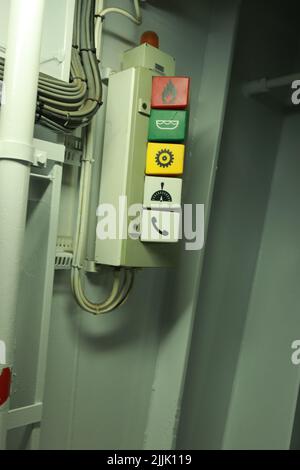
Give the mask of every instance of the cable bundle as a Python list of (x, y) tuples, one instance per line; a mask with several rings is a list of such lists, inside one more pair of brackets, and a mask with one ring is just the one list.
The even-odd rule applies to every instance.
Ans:
[[(74, 39), (72, 54), (70, 84), (42, 73), (39, 76), (39, 80), (37, 102), (36, 121), (45, 126), (59, 133), (72, 133), (75, 129), (89, 125), (93, 117), (97, 112), (102, 103), (102, 86), (98, 63), (96, 55), (94, 26), (95, 0), (76, 0)], [(0, 80), (3, 80), (4, 73), (5, 59), (0, 58)]]

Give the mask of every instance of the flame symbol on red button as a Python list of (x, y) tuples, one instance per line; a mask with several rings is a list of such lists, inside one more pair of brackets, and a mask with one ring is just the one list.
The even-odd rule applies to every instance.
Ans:
[(164, 89), (162, 96), (163, 102), (166, 104), (172, 104), (176, 101), (177, 95), (177, 90), (172, 81), (170, 80)]
[(3, 369), (1, 374), (0, 377), (0, 407), (4, 405), (7, 401), (10, 395), (11, 382), (11, 378), (12, 376), (10, 368), (7, 368)]

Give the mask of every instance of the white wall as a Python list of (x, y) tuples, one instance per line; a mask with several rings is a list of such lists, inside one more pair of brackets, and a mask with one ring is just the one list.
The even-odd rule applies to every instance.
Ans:
[(224, 448), (279, 449), (289, 450), (291, 442), (300, 383), (300, 369), (291, 363), (292, 343), (300, 338), (300, 296), (299, 291), (300, 261), (300, 231), (299, 208), (300, 188), (299, 184), (300, 164), (299, 154), (300, 142), (299, 128), (300, 124), (300, 115), (286, 117), (283, 127), (272, 186), (252, 289), (236, 375), (227, 422), (227, 428), (224, 440)]
[(182, 448), (218, 449), (222, 447), (223, 435), (227, 420), (227, 416), (245, 322), (247, 317), (248, 305), (262, 233), (281, 127), (281, 118), (259, 104), (245, 99), (240, 90), (231, 89), (226, 117), (212, 210), (212, 216), (208, 236), (203, 275), (200, 287), (196, 321), (193, 334), (193, 340), (183, 407), (183, 411), (178, 444)]
[(300, 326), (299, 305), (299, 151), (299, 115), (285, 115), (273, 101), (273, 106), (266, 106), (253, 99), (244, 97), (242, 86), (245, 81), (289, 73), (293, 70), (297, 43), (290, 41), (298, 27), (294, 25), (294, 13), (279, 1), (265, 2), (254, 0), (244, 3), (237, 42), (231, 87), (225, 120), (203, 273), (200, 289), (178, 439), (179, 448), (210, 449), (289, 449), (295, 423), (299, 445), (299, 424), (294, 422), (299, 388), (299, 369), (291, 365), (291, 343), (299, 337)]

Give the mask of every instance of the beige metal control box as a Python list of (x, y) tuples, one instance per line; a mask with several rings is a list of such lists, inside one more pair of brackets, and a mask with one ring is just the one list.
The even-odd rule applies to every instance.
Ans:
[(156, 48), (146, 43), (134, 48), (133, 48), (125, 52), (123, 57), (122, 68), (124, 70), (133, 66), (137, 67), (137, 66), (149, 69), (153, 71), (153, 73), (158, 75), (173, 76), (175, 72), (175, 60), (173, 57), (157, 48)]
[[(178, 244), (143, 243), (137, 235), (130, 238), (129, 234), (140, 228), (134, 226), (134, 218), (128, 214), (128, 208), (135, 204), (143, 205), (145, 181), (145, 171), (151, 97), (153, 70), (141, 67), (133, 67), (112, 75), (109, 81), (109, 86), (103, 159), (100, 189), (95, 257), (96, 263), (114, 266), (137, 267), (151, 267), (172, 266), (176, 258)], [(107, 217), (107, 234), (109, 238), (102, 237), (98, 230), (100, 223), (102, 230), (105, 217)], [(115, 224), (112, 220), (115, 214), (116, 218)], [(174, 69), (169, 71), (174, 73)]]

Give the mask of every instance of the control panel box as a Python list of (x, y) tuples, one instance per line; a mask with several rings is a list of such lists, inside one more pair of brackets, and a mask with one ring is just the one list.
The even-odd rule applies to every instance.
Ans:
[[(133, 67), (114, 74), (110, 77), (108, 94), (103, 157), (98, 213), (98, 220), (95, 255), (96, 263), (105, 265), (131, 267), (158, 267), (174, 265), (177, 256), (178, 244), (174, 243), (178, 238), (178, 228), (172, 230), (174, 224), (178, 227), (178, 214), (174, 215), (167, 220), (162, 220), (161, 214), (151, 214), (144, 210), (143, 204), (147, 194), (145, 187), (145, 174), (151, 104), (153, 70), (141, 67)], [(153, 187), (153, 180), (147, 182), (147, 187), (150, 192), (149, 183), (153, 190), (153, 195), (149, 194), (150, 200), (156, 193), (159, 204), (161, 194), (172, 193), (174, 198), (179, 201), (179, 191), (181, 194), (181, 184), (167, 183), (159, 177)], [(138, 205), (141, 209), (139, 220), (134, 222), (135, 210), (134, 205)], [(157, 240), (150, 238), (153, 230), (157, 236)], [(182, 161), (183, 156), (179, 151), (178, 156), (178, 162)], [(150, 230), (145, 229), (148, 221), (151, 225)], [(169, 226), (162, 226), (165, 222)]]
[(155, 74), (160, 75), (174, 75), (175, 71), (175, 59), (169, 55), (157, 48), (146, 43), (131, 49), (125, 52), (123, 57), (122, 68), (124, 70), (133, 67), (141, 67), (146, 68), (150, 70)]

